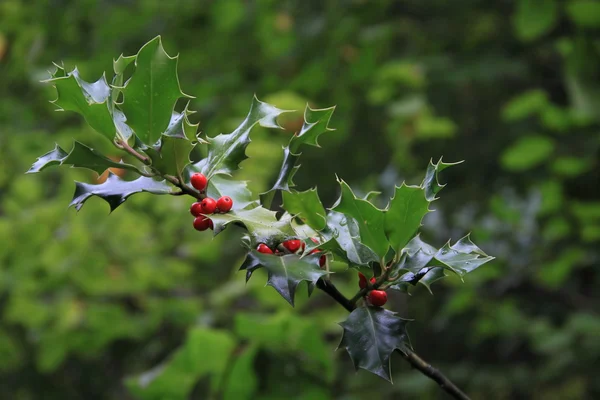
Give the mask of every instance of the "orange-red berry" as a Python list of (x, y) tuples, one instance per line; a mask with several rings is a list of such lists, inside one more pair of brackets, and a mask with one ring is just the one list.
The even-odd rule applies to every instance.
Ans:
[(190, 213), (195, 217), (199, 216), (202, 213), (201, 204), (200, 202), (194, 202), (190, 208)]
[(211, 214), (215, 212), (217, 208), (217, 201), (211, 198), (207, 197), (201, 201), (201, 209), (203, 214)]
[(326, 255), (322, 255), (319, 260), (319, 264), (321, 268), (325, 266), (327, 258), (326, 259)]
[(294, 240), (288, 240), (282, 243), (282, 244), (286, 249), (292, 253), (296, 253), (301, 247), (303, 243), (302, 241), (297, 239), (292, 239)]
[[(326, 265), (326, 255), (322, 255), (319, 259), (319, 264), (321, 268)], [(312, 254), (321, 252), (321, 250), (319, 249), (314, 249), (310, 251), (309, 254)]]
[(362, 273), (358, 272), (359, 282), (358, 282), (360, 290), (366, 288), (367, 284), (367, 278)]
[(228, 196), (223, 196), (217, 200), (216, 205), (216, 206), (219, 210), (221, 212), (225, 213), (231, 210), (233, 203), (232, 199)]
[(213, 224), (212, 220), (202, 215), (200, 215), (194, 219), (193, 225), (195, 229), (199, 231), (203, 231), (209, 229), (213, 229)]
[(205, 175), (201, 173), (196, 173), (191, 176), (191, 185), (196, 189), (200, 191), (202, 191), (206, 188), (208, 180), (207, 179)]
[(367, 297), (368, 297), (368, 301), (374, 306), (380, 307), (386, 304), (387, 300), (387, 294), (385, 291), (379, 290), (374, 290), (370, 291)]
[(257, 251), (264, 254), (273, 254), (273, 252), (266, 244), (262, 243), (257, 247)]

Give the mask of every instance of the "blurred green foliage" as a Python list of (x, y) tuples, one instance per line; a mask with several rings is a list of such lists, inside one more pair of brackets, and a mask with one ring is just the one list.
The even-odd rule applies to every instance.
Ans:
[[(294, 310), (259, 278), (245, 284), (243, 274), (235, 274), (243, 256), (238, 233), (232, 229), (214, 240), (191, 229), (187, 203), (184, 199), (138, 195), (108, 217), (107, 205), (94, 198), (79, 215), (67, 208), (75, 180), (96, 181), (94, 173), (75, 170), (52, 170), (36, 176), (22, 176), (38, 155), (58, 144), (68, 149), (73, 138), (111, 155), (111, 145), (98, 135), (95, 142), (83, 120), (73, 113), (52, 113), (52, 90), (39, 84), (54, 60), (79, 69), (86, 80), (97, 79), (118, 53), (133, 54), (144, 42), (161, 33), (167, 52), (181, 54), (179, 68), (182, 89), (196, 97), (191, 105), (201, 129), (211, 136), (231, 129), (244, 116), (253, 94), (282, 108), (303, 110), (305, 101), (318, 108), (338, 104), (330, 125), (338, 130), (321, 140), (322, 149), (305, 149), (296, 182), (301, 190), (318, 184), (320, 196), (329, 207), (336, 196), (335, 172), (355, 187), (390, 194), (394, 183), (418, 183), (429, 158), (467, 161), (444, 174), (448, 185), (425, 224), (436, 228), (423, 234), (435, 241), (472, 232), (479, 245), (498, 260), (467, 277), (465, 285), (455, 278), (433, 286), (434, 296), (419, 288), (412, 296), (394, 295), (389, 303), (403, 316), (417, 319), (408, 326), (414, 348), (477, 399), (575, 399), (600, 397), (599, 284), (600, 198), (599, 193), (600, 3), (590, 0), (443, 1), (439, 0), (345, 0), (292, 2), (224, 0), (215, 1), (3, 0), (0, 4), (0, 391), (6, 399), (179, 399), (183, 398), (280, 399), (443, 398), (436, 385), (398, 360), (394, 363), (393, 386), (366, 372), (355, 373), (345, 353), (334, 351), (346, 313), (320, 292), (308, 301), (302, 289)], [(261, 162), (244, 161), (242, 173), (256, 194), (268, 188), (279, 166), (282, 146), (302, 122), (300, 113), (283, 119), (287, 132), (257, 131), (247, 152)], [(352, 295), (357, 282), (340, 282), (340, 290)]]

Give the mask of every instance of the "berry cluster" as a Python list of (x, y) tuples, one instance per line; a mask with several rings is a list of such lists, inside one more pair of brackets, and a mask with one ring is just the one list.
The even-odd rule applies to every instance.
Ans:
[[(213, 229), (213, 221), (205, 215), (216, 213), (225, 213), (231, 210), (233, 203), (232, 199), (227, 196), (221, 196), (218, 200), (208, 197), (205, 198), (199, 202), (193, 203), (190, 209), (191, 214), (195, 217), (193, 224), (194, 228), (199, 231), (203, 231), (209, 229)], [(191, 176), (191, 185), (200, 192), (202, 192), (206, 189), (208, 182), (206, 176), (200, 173), (197, 173)]]
[[(374, 306), (380, 307), (386, 304), (387, 300), (387, 293), (382, 290), (370, 290), (367, 295), (367, 301)], [(359, 272), (358, 274), (359, 278), (359, 286), (361, 290), (367, 287), (367, 278), (363, 274)], [(376, 282), (376, 278), (373, 276), (370, 280), (370, 283), (373, 284)]]
[[(266, 254), (282, 255), (286, 254), (297, 253), (299, 250), (303, 252), (306, 246), (304, 242), (298, 239), (293, 239), (282, 242), (278, 247), (274, 251), (264, 243), (258, 244), (257, 251), (261, 253)], [(326, 256), (322, 255), (319, 260), (319, 264), (321, 268), (325, 266), (326, 262)], [(317, 249), (312, 249), (309, 254), (321, 252), (321, 250)], [(318, 244), (319, 242), (316, 238), (310, 238), (314, 243)]]

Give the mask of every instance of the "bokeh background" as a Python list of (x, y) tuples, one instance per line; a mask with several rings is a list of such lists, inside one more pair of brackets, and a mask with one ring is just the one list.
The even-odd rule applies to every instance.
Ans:
[[(92, 182), (99, 178), (84, 170), (54, 168), (37, 175), (23, 175), (38, 155), (50, 150), (55, 142), (69, 149), (74, 138), (117, 157), (109, 142), (94, 134), (77, 114), (53, 112), (53, 89), (40, 85), (53, 61), (79, 68), (85, 80), (96, 80), (119, 54), (135, 54), (141, 45), (160, 33), (168, 53), (180, 53), (179, 70), (182, 90), (197, 97), (190, 103), (202, 130), (210, 136), (231, 130), (245, 116), (253, 94), (282, 108), (338, 106), (330, 124), (336, 131), (321, 138), (322, 149), (305, 149), (296, 182), (301, 190), (317, 185), (324, 204), (331, 206), (337, 196), (336, 173), (361, 192), (379, 189), (382, 206), (395, 183), (420, 183), (429, 158), (466, 162), (443, 173), (447, 185), (427, 219), (423, 234), (437, 246), (470, 232), (478, 245), (498, 259), (467, 276), (464, 284), (452, 277), (434, 286), (434, 297), (420, 286), (410, 296), (394, 294), (388, 306), (413, 321), (409, 331), (415, 350), (476, 399), (600, 399), (600, 306), (599, 283), (600, 199), (599, 194), (600, 2), (588, 0), (334, 0), (330, 1), (220, 0), (216, 1), (4, 0), (0, 2), (0, 399), (150, 399), (447, 399), (437, 386), (398, 358), (392, 358), (394, 386), (364, 371), (355, 373), (347, 353), (336, 350), (346, 312), (321, 293), (299, 299), (294, 310), (257, 273), (247, 286), (237, 269), (244, 257), (239, 232), (232, 228), (216, 238), (192, 230), (187, 199), (138, 194), (108, 217), (108, 205), (95, 198), (78, 214), (68, 207), (76, 180)], [(249, 179), (256, 194), (272, 184), (281, 159), (281, 147), (302, 121), (300, 112), (284, 121), (285, 131), (256, 130), (239, 178)], [(337, 276), (341, 291), (351, 296), (356, 286), (354, 273)]]

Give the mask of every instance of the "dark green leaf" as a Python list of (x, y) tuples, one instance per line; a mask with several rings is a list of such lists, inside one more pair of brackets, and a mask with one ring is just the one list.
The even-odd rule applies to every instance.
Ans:
[(356, 369), (363, 368), (391, 382), (390, 369), (390, 356), (395, 349), (403, 349), (407, 340), (406, 325), (408, 321), (398, 317), (396, 313), (377, 307), (361, 307), (354, 310), (349, 316), (347, 320), (340, 324), (344, 330), (343, 336), (339, 346), (347, 349)]
[(116, 75), (120, 75), (122, 76), (126, 69), (130, 64), (136, 60), (136, 56), (125, 56), (122, 54), (116, 59), (118, 60), (113, 60), (113, 69)]
[(137, 167), (129, 164), (115, 162), (93, 149), (86, 146), (79, 142), (75, 141), (72, 149), (68, 154), (56, 144), (54, 149), (38, 158), (37, 160), (26, 173), (37, 173), (51, 166), (58, 165), (71, 165), (74, 167), (91, 169), (101, 175), (107, 168), (116, 168), (125, 169), (140, 173)]
[(414, 186), (408, 186), (404, 184), (395, 188), (395, 193), (385, 213), (385, 228), (386, 234), (393, 249), (398, 253), (403, 248), (416, 233), (420, 226), (423, 218), (428, 211), (429, 202), (425, 197), (425, 192), (422, 187)]
[(291, 214), (297, 216), (309, 226), (316, 230), (323, 230), (326, 226), (326, 212), (320, 200), (316, 189), (312, 189), (302, 192), (282, 192), (283, 202), (283, 208)]
[(469, 236), (467, 235), (451, 246), (447, 243), (441, 248), (439, 250), (434, 257), (439, 262), (461, 276), (474, 270), (480, 266), (494, 259), (494, 257), (489, 256), (486, 254), (471, 241)]
[(226, 370), (230, 356), (235, 347), (235, 342), (230, 334), (212, 329), (194, 328), (189, 331), (186, 341), (183, 346), (176, 350), (166, 363), (158, 366), (136, 378), (129, 378), (126, 382), (127, 386), (139, 399), (146, 400), (183, 399), (188, 398), (194, 386), (199, 379), (205, 376), (211, 376), (211, 390), (215, 391), (219, 388), (221, 379)]
[(104, 183), (96, 185), (79, 182), (76, 182), (76, 188), (75, 193), (70, 205), (79, 210), (88, 199), (93, 196), (97, 196), (109, 203), (112, 212), (114, 210), (130, 196), (136, 193), (145, 192), (156, 194), (166, 194), (171, 193), (172, 189), (165, 181), (157, 181), (147, 177), (141, 177), (133, 181), (125, 181), (113, 174), (109, 174), (108, 178)]
[(450, 270), (462, 277), (465, 274), (494, 259), (486, 254), (471, 241), (468, 234), (451, 246), (448, 242), (439, 250), (421, 240), (420, 235), (413, 238), (402, 251), (402, 257), (399, 263), (392, 268), (391, 276), (400, 276), (392, 285), (391, 288), (403, 290), (405, 286), (402, 282), (412, 279), (409, 275), (399, 275), (406, 271), (413, 274), (423, 273), (424, 267), (432, 267), (420, 281), (423, 284), (429, 289), (430, 284), (444, 277), (443, 271), (440, 271), (437, 267)]
[(187, 116), (192, 113), (187, 108), (181, 113), (173, 112), (172, 116), (166, 131), (161, 136), (159, 143), (155, 146), (142, 146), (141, 149), (152, 159), (152, 166), (162, 173), (178, 177), (183, 175), (183, 171), (190, 163), (189, 156), (195, 145), (198, 124), (191, 124)]
[(267, 128), (281, 128), (276, 121), (277, 117), (286, 111), (277, 108), (269, 104), (260, 101), (254, 96), (250, 110), (246, 118), (236, 130), (229, 134), (221, 134), (209, 140), (207, 157), (199, 162), (189, 169), (188, 174), (190, 175), (195, 172), (202, 172), (209, 180), (213, 175), (220, 174), (229, 174), (239, 168), (239, 163), (246, 159), (245, 149), (250, 142), (249, 134), (252, 128), (257, 124)]
[(449, 167), (462, 163), (463, 161), (452, 163), (444, 163), (441, 158), (435, 165), (431, 159), (427, 169), (425, 178), (421, 184), (421, 188), (425, 189), (425, 198), (430, 202), (436, 199), (436, 195), (445, 185), (439, 184), (438, 179), (438, 174), (442, 171)]
[[(183, 93), (180, 88), (177, 73), (177, 57), (170, 57), (163, 48), (160, 35), (147, 43), (139, 50), (135, 60), (135, 71), (122, 89), (124, 97), (120, 106), (126, 117), (129, 125), (141, 141), (149, 145), (153, 145), (167, 128), (171, 119), (172, 113), (177, 100), (182, 97), (192, 97)], [(118, 69), (122, 68), (119, 64)]]
[(284, 154), (282, 165), (275, 183), (271, 189), (266, 192), (260, 194), (260, 200), (262, 205), (266, 207), (270, 207), (272, 203), (275, 194), (277, 190), (285, 191), (289, 191), (290, 187), (294, 187), (292, 179), (295, 174), (300, 167), (297, 163), (300, 157), (300, 154), (293, 154), (287, 145), (283, 150)]
[(429, 292), (432, 293), (430, 285), (446, 276), (443, 267), (426, 267), (421, 269), (418, 273), (407, 272), (398, 279), (394, 283), (390, 288), (403, 292), (408, 293), (408, 290), (411, 285), (413, 286), (419, 283), (426, 287)]
[(295, 186), (293, 182), (293, 177), (300, 166), (296, 164), (300, 156), (299, 149), (304, 144), (319, 147), (318, 140), (319, 136), (328, 131), (334, 131), (327, 126), (336, 106), (324, 109), (311, 109), (307, 104), (304, 115), (304, 122), (300, 132), (293, 136), (288, 145), (283, 149), (284, 155), (281, 168), (275, 183), (270, 190), (260, 195), (261, 204), (266, 207), (270, 207), (274, 196), (277, 190), (288, 191)]
[(328, 125), (335, 108), (335, 106), (323, 109), (312, 109), (307, 105), (304, 115), (304, 122), (300, 132), (293, 136), (290, 142), (289, 147), (292, 152), (297, 152), (303, 144), (319, 147), (318, 139), (323, 133), (335, 130), (329, 128)]
[(90, 84), (79, 77), (79, 73), (77, 69), (67, 73), (59, 67), (56, 71), (63, 71), (60, 73), (55, 73), (53, 78), (45, 81), (52, 84), (56, 88), (58, 97), (53, 102), (61, 110), (74, 111), (82, 115), (88, 124), (95, 130), (112, 142), (116, 133), (115, 125), (111, 114), (109, 110), (109, 101), (110, 88), (106, 80), (104, 75), (97, 81)]
[(247, 230), (252, 240), (252, 244), (265, 243), (270, 247), (274, 247), (285, 240), (295, 237), (295, 233), (291, 226), (291, 215), (284, 215), (278, 220), (275, 212), (266, 209), (260, 206), (250, 209), (234, 209), (227, 213), (223, 214), (212, 214), (210, 217), (214, 224), (214, 235), (218, 234), (230, 223), (235, 222), (243, 225)]
[(431, 289), (431, 285), (435, 282), (442, 279), (446, 276), (444, 271), (446, 270), (441, 267), (433, 267), (426, 273), (424, 277), (419, 280), (418, 282), (426, 287), (430, 293), (432, 293)]
[(385, 256), (389, 248), (389, 243), (384, 231), (384, 211), (377, 208), (371, 203), (367, 201), (356, 197), (350, 188), (344, 181), (340, 180), (341, 194), (339, 200), (332, 209), (342, 213), (355, 219), (358, 224), (360, 237), (363, 244), (370, 248), (381, 258)]
[(340, 256), (342, 260), (348, 261), (349, 263), (357, 265), (367, 265), (371, 262), (378, 262), (379, 259), (375, 253), (361, 242), (358, 224), (355, 220), (341, 213), (330, 211), (327, 216), (327, 229), (320, 232), (327, 241), (319, 246), (321, 249), (330, 251), (336, 255)]
[(298, 255), (292, 254), (282, 256), (266, 255), (253, 250), (248, 253), (246, 260), (240, 269), (245, 270), (251, 273), (258, 268), (263, 267), (268, 271), (268, 279), (267, 284), (272, 287), (287, 301), (293, 306), (296, 289), (300, 282), (305, 281), (314, 285), (318, 279), (328, 272), (321, 269), (319, 265), (320, 254), (309, 255), (301, 258)]

